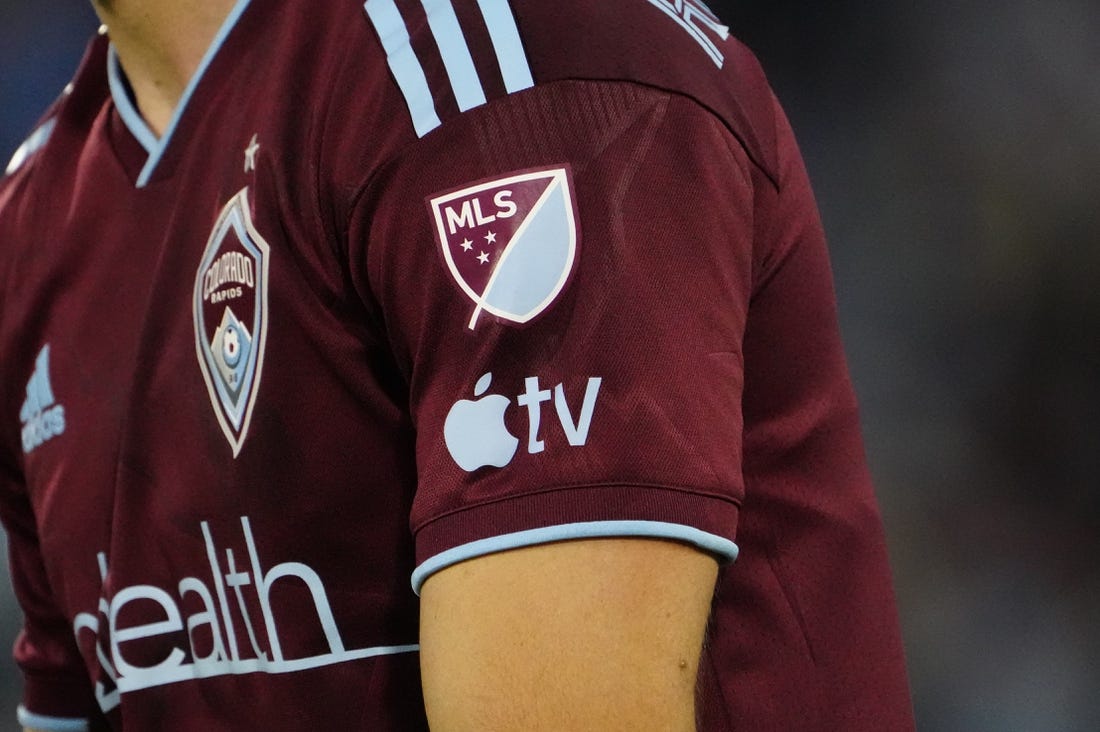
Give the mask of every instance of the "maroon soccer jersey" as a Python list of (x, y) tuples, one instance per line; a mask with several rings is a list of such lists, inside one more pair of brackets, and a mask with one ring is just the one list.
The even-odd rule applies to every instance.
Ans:
[(165, 135), (158, 139), (143, 123), (106, 37), (94, 40), (75, 81), (12, 161), (0, 190), (0, 504), (9, 538), (14, 582), (27, 619), (14, 653), (27, 678), (22, 723), (46, 729), (426, 730), (418, 674), (416, 588), (436, 570), (494, 551), (573, 538), (635, 535), (689, 543), (723, 561), (699, 681), (699, 730), (904, 730), (913, 728), (881, 524), (865, 468), (855, 406), (839, 342), (824, 239), (794, 138), (753, 57), (698, 0), (486, 0), (240, 1), (216, 39)]

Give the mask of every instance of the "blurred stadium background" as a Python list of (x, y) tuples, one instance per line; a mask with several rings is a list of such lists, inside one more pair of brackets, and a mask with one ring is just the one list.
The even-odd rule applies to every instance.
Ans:
[[(863, 412), (867, 446), (889, 534), (919, 728), (924, 732), (1095, 732), (1100, 729), (1100, 142), (1100, 4), (1093, 0), (973, 0), (967, 3), (933, 0), (915, 4), (846, 0), (817, 4), (784, 0), (746, 0), (711, 4), (761, 58), (800, 138), (830, 239), (846, 345)], [(96, 23), (87, 3), (80, 0), (0, 0), (0, 156), (7, 159), (69, 77)], [(0, 652), (0, 729), (14, 728), (18, 675)], [(0, 647), (18, 631), (19, 614), (5, 582), (0, 585)]]

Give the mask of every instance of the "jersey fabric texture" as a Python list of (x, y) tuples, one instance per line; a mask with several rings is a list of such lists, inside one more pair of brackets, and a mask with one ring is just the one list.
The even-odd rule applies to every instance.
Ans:
[(824, 238), (793, 135), (752, 55), (695, 0), (510, 0), (240, 1), (226, 22), (163, 137), (144, 126), (106, 36), (94, 39), (74, 82), (11, 163), (0, 196), (0, 503), (25, 627), (14, 650), (27, 682), (20, 721), (49, 730), (425, 730), (416, 645), (419, 584), (440, 568), (493, 551), (578, 537), (644, 536), (690, 543), (723, 561), (699, 677), (699, 730), (908, 730), (912, 719), (885, 547), (839, 340)]

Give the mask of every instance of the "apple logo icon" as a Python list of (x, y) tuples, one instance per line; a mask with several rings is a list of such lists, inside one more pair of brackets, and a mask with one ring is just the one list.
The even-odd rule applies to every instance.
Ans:
[(508, 431), (504, 421), (504, 414), (511, 402), (507, 397), (495, 394), (481, 398), (489, 389), (492, 379), (492, 373), (486, 373), (477, 382), (474, 392), (475, 400), (460, 400), (451, 408), (445, 421), (444, 430), (445, 443), (454, 461), (465, 471), (471, 472), (485, 466), (504, 467), (512, 461), (520, 441)]

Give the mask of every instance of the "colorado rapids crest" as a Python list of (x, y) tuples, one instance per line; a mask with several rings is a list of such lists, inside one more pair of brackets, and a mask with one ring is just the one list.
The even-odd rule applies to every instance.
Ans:
[(268, 322), (268, 276), (270, 248), (252, 222), (248, 201), (248, 189), (245, 188), (230, 200), (221, 213), (207, 244), (197, 272), (193, 300), (193, 309), (197, 356), (217, 419), (236, 457), (245, 441), (260, 382)]
[(458, 286), (475, 305), (467, 327), (474, 329), (483, 310), (504, 321), (522, 324), (528, 323), (548, 309), (565, 288), (574, 270), (579, 243), (579, 230), (570, 173), (566, 167), (521, 172), (505, 177), (481, 182), (430, 198), (437, 239), (448, 269)]

